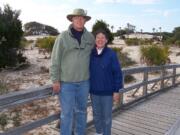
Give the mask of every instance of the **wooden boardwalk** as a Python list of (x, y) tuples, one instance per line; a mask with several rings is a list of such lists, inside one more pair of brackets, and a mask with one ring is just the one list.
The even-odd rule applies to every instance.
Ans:
[[(124, 109), (116, 114), (117, 115), (113, 117), (112, 128), (112, 135), (163, 135), (167, 133), (179, 119), (180, 117), (180, 86), (179, 86), (175, 88), (159, 94), (152, 97), (148, 97), (148, 100), (146, 100), (131, 107)], [(94, 135), (95, 130), (94, 127), (90, 127), (87, 134), (90, 135)], [(180, 128), (180, 125), (177, 126)]]
[[(180, 85), (180, 69), (180, 64), (174, 64), (170, 65), (157, 66), (141, 67), (137, 67), (127, 68), (123, 69), (124, 81), (126, 76), (136, 74), (141, 74), (141, 77), (134, 83), (125, 86), (120, 92), (122, 97), (120, 103), (122, 105), (120, 110), (116, 108), (116, 115), (113, 119), (112, 130), (112, 135), (162, 135), (168, 133), (170, 133), (165, 135), (180, 135), (180, 117), (180, 87), (174, 87)], [(36, 100), (45, 99), (53, 95), (51, 85), (47, 86), (42, 86), (38, 88), (32, 88), (22, 91), (15, 91), (11, 93), (0, 95), (0, 112), (8, 111), (8, 109), (17, 107), (26, 104), (31, 103)], [(0, 133), (0, 135), (17, 135), (26, 134), (27, 132), (52, 122), (58, 120), (60, 113), (55, 113), (36, 120), (34, 120), (31, 122), (25, 123), (17, 127), (11, 128), (7, 131)], [(94, 127), (89, 127), (93, 124), (91, 120), (87, 123), (88, 125), (88, 135), (93, 135), (95, 131)], [(131, 99), (133, 100), (127, 102), (123, 99), (127, 98), (124, 95), (129, 92), (134, 92), (132, 93), (136, 97)], [(142, 90), (141, 94), (137, 96), (135, 93), (140, 90)], [(158, 75), (155, 77), (151, 77), (152, 73), (156, 73)], [(92, 103), (88, 102), (88, 107), (90, 107)], [(177, 134), (172, 134), (174, 130), (179, 132), (175, 132)]]

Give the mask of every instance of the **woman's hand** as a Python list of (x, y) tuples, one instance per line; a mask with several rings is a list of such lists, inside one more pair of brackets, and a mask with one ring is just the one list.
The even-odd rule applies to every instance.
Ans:
[(55, 93), (59, 93), (60, 91), (60, 82), (54, 82), (52, 88), (53, 86), (53, 92)]
[(120, 104), (120, 93), (113, 93), (113, 99), (115, 103), (116, 104)]

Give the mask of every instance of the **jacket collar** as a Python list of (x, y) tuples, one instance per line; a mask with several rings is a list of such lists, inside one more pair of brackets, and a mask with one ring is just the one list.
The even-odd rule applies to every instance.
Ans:
[[(70, 36), (74, 38), (74, 37), (71, 31), (72, 25), (71, 23), (68, 29), (68, 32)], [(85, 48), (85, 44), (81, 42), (82, 44), (79, 46), (75, 45), (77, 46), (74, 47), (80, 49), (78, 48), (83, 49)], [(88, 30), (84, 27), (83, 33), (81, 39), (83, 41), (82, 39), (84, 38), (84, 35), (87, 31)]]
[[(73, 27), (71, 23), (68, 28), (68, 32), (73, 38), (73, 35), (71, 31), (72, 27)], [(83, 33), (83, 34), (87, 32), (87, 30), (84, 26)]]
[(98, 55), (98, 53), (96, 47), (93, 48), (92, 53), (94, 56), (101, 56), (106, 52), (107, 48), (107, 46), (105, 46), (102, 51), (101, 54)]

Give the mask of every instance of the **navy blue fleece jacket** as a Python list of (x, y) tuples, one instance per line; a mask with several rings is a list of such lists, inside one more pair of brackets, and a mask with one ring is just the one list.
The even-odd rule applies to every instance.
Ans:
[(123, 80), (121, 68), (117, 57), (115, 52), (112, 49), (105, 47), (101, 53), (98, 56), (96, 48), (93, 49), (91, 53), (90, 60), (90, 92), (91, 94), (100, 95), (111, 95), (115, 92), (119, 92), (119, 91), (123, 86)]

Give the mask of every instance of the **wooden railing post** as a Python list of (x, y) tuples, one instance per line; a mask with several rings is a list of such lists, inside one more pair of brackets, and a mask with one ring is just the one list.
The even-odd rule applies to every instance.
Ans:
[[(145, 71), (144, 74), (143, 78), (143, 82), (147, 82), (148, 80), (148, 71)], [(148, 84), (146, 83), (143, 87), (143, 94), (144, 96), (147, 95), (147, 88)]]
[[(118, 93), (120, 94), (120, 101), (118, 107), (121, 107), (123, 105), (123, 101), (124, 95), (123, 97), (123, 92)], [(124, 76), (123, 74), (123, 80), (122, 78), (123, 83), (124, 86), (125, 74)], [(123, 85), (122, 91), (124, 88), (124, 87)], [(120, 89), (120, 91), (121, 91), (121, 90)]]
[(176, 67), (173, 67), (173, 75), (172, 82), (172, 86), (175, 86), (176, 82)]
[(123, 98), (123, 93), (120, 93), (120, 102), (119, 106), (120, 108), (123, 104), (123, 100), (124, 96)]
[(164, 87), (164, 82), (165, 70), (163, 66), (162, 65), (161, 74), (161, 79), (162, 77), (160, 88), (161, 89), (165, 88)]

